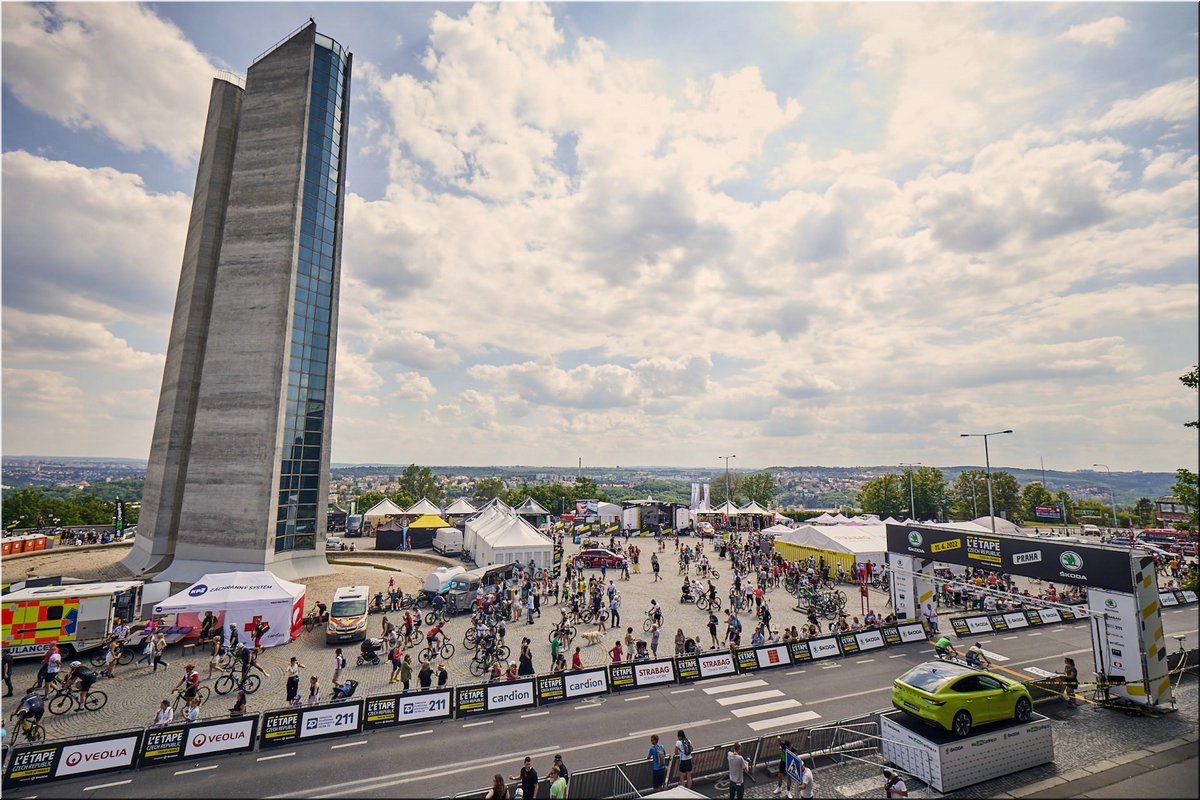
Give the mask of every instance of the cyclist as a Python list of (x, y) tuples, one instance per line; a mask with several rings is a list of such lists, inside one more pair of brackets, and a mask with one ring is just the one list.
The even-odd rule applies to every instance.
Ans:
[(685, 576), (682, 582), (680, 602), (683, 603), (688, 603), (693, 602), (694, 598), (692, 591), (692, 585), (685, 574)]
[(435, 624), (426, 630), (426, 643), (431, 652), (437, 653), (440, 647), (440, 639), (441, 629), (439, 625)]
[(69, 690), (75, 680), (79, 681), (80, 694), (79, 705), (76, 711), (81, 712), (86, 710), (86, 703), (88, 692), (97, 679), (95, 672), (77, 660), (70, 663), (70, 670), (64, 684)]
[(657, 604), (656, 600), (652, 599), (650, 605), (648, 612), (648, 615), (654, 624), (658, 624), (661, 628), (663, 621), (663, 616), (661, 607)]
[(967, 651), (965, 656), (966, 662), (969, 667), (986, 669), (990, 667), (990, 662), (986, 657), (981, 647), (980, 643), (976, 643)]
[(432, 603), (432, 607), (435, 613), (435, 619), (445, 619), (445, 608), (446, 602), (444, 597), (440, 594), (435, 594)]
[(184, 676), (177, 684), (174, 691), (178, 692), (181, 688), (185, 689), (184, 694), (185, 700), (189, 701), (197, 695), (200, 682), (200, 674), (195, 668), (194, 664), (190, 663), (185, 666), (185, 672)]
[(952, 655), (957, 658), (960, 655), (947, 636), (943, 635), (935, 642), (935, 649), (937, 658), (942, 659), (947, 656)]
[(15, 716), (18, 721), (18, 730), (25, 731), (27, 725), (39, 723), (45, 712), (44, 700), (35, 688), (29, 688), (16, 710), (10, 714), (10, 719)]

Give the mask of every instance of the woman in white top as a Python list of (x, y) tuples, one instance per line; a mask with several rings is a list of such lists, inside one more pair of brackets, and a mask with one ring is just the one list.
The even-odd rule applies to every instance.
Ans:
[(185, 718), (187, 723), (193, 723), (199, 721), (200, 715), (199, 711), (200, 699), (198, 696), (192, 698), (189, 702), (185, 712)]
[(169, 701), (163, 700), (160, 705), (160, 708), (156, 714), (152, 727), (159, 728), (164, 727), (172, 722), (174, 717), (174, 711)]

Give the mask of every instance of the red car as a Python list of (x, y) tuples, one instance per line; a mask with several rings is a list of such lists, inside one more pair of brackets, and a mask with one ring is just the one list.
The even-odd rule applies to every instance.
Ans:
[(626, 561), (623, 557), (605, 549), (594, 548), (581, 550), (575, 559), (575, 563), (584, 567), (598, 567), (602, 565), (612, 568), (618, 568)]

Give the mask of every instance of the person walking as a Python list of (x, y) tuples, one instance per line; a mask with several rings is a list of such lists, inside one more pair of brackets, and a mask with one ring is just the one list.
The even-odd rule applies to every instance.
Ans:
[(653, 553), (652, 556), (651, 563), (653, 575), (653, 582), (661, 581), (660, 567), (660, 563), (658, 559), (657, 553)]
[(165, 652), (167, 645), (165, 634), (160, 631), (154, 638), (152, 671), (156, 672), (159, 665), (166, 668), (168, 665), (162, 657)]
[(801, 779), (798, 788), (801, 798), (805, 800), (811, 800), (814, 796), (813, 773), (810, 764), (802, 762)]
[(717, 635), (718, 623), (718, 618), (715, 611), (710, 611), (708, 619), (707, 627), (710, 635), (712, 648), (715, 649), (720, 646)]
[(619, 609), (621, 600), (619, 593), (613, 592), (610, 595), (609, 607), (610, 609), (610, 618), (611, 624), (614, 628), (620, 625), (621, 621)]
[(1066, 703), (1068, 707), (1076, 707), (1075, 692), (1078, 686), (1078, 672), (1074, 660), (1069, 657), (1064, 657), (1064, 665), (1063, 674)]
[(342, 648), (338, 647), (335, 651), (333, 663), (332, 685), (336, 686), (340, 684), (340, 679), (342, 671), (346, 665), (346, 660), (343, 654)]
[(406, 692), (409, 691), (410, 684), (412, 677), (412, 670), (411, 657), (409, 654), (405, 654), (400, 665), (399, 679), (402, 685), (402, 691)]
[(310, 685), (308, 690), (307, 705), (311, 707), (319, 704), (320, 698), (320, 694), (319, 679), (315, 674), (310, 677)]
[(660, 629), (657, 624), (653, 624), (651, 628), (651, 633), (650, 648), (654, 658), (658, 657), (657, 651), (660, 638)]
[(510, 777), (510, 780), (520, 780), (521, 784), (520, 788), (522, 793), (523, 800), (536, 800), (538, 789), (538, 774), (532, 763), (531, 757), (526, 756), (518, 775)]
[(665, 783), (668, 764), (666, 750), (659, 742), (658, 734), (651, 734), (650, 739), (650, 745), (648, 753), (652, 770), (653, 789), (657, 791), (662, 789)]
[(744, 800), (744, 776), (749, 773), (749, 768), (744, 758), (741, 754), (741, 743), (735, 742), (727, 756), (729, 776), (729, 800)]
[(772, 793), (773, 796), (778, 796), (784, 790), (784, 785), (786, 780), (786, 798), (792, 800), (792, 777), (787, 771), (787, 755), (790, 750), (791, 746), (790, 740), (785, 739), (780, 744), (780, 757), (778, 767), (776, 785)]
[(305, 668), (305, 665), (299, 663), (296, 656), (292, 656), (288, 665), (286, 675), (286, 701), (289, 706), (300, 706), (300, 701), (299, 687), (300, 683), (300, 670)]
[(14, 664), (14, 657), (8, 649), (5, 649), (2, 656), (2, 676), (5, 687), (4, 697), (13, 696), (14, 692), (12, 681), (12, 672)]
[(535, 605), (534, 594), (531, 592), (527, 595), (526, 604), (528, 615), (527, 624), (534, 625)]

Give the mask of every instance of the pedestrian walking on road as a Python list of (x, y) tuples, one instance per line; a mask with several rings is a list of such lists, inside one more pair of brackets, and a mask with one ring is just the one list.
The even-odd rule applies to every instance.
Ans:
[(1069, 657), (1065, 657), (1063, 673), (1066, 702), (1068, 707), (1076, 707), (1075, 692), (1078, 686), (1078, 672), (1074, 660)]
[(164, 661), (162, 657), (165, 652), (167, 645), (165, 634), (159, 632), (154, 639), (152, 671), (156, 672), (159, 665), (165, 668), (169, 665)]
[(653, 553), (652, 556), (651, 563), (653, 574), (653, 581), (656, 582), (661, 580), (660, 567), (660, 563), (658, 559), (657, 553)]

